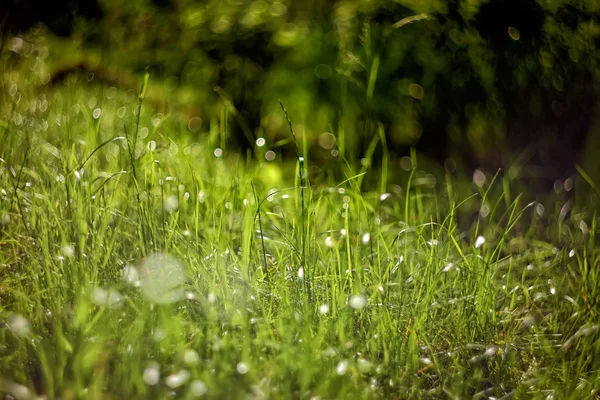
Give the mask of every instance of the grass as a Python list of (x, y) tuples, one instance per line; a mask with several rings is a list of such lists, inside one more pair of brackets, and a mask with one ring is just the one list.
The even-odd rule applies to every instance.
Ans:
[[(299, 144), (298, 159), (264, 161), (269, 145), (257, 146), (248, 158), (224, 148), (227, 133), (223, 121), (205, 121), (202, 135), (192, 134), (180, 120), (156, 114), (129, 94), (99, 86), (75, 84), (40, 92), (25, 84), (5, 91), (0, 116), (0, 262), (0, 390), (17, 398), (199, 398), (474, 398), (535, 398), (594, 399), (600, 386), (598, 325), (599, 275), (596, 215), (564, 191), (531, 203), (509, 175), (479, 175), (479, 186), (447, 173), (436, 178), (419, 169), (417, 155), (413, 155), (410, 170), (392, 174), (398, 164), (385, 149), (385, 136), (375, 139), (358, 167), (339, 156), (329, 169), (317, 167)], [(376, 147), (383, 147), (383, 161), (372, 160)]]

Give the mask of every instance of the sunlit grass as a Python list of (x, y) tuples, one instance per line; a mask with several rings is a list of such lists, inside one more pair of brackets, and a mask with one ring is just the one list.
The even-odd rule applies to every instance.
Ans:
[[(479, 171), (473, 184), (449, 174), (435, 177), (419, 169), (415, 154), (405, 172), (385, 150), (384, 134), (372, 143), (359, 166), (338, 157), (333, 161), (336, 174), (312, 164), (311, 155), (297, 151), (305, 160), (301, 167), (296, 158), (265, 160), (270, 144), (261, 142), (248, 158), (226, 149), (224, 121), (205, 121), (201, 135), (190, 135), (186, 123), (140, 108), (136, 95), (78, 85), (41, 95), (25, 86), (5, 94), (0, 123), (0, 263), (0, 370), (3, 390), (18, 398), (192, 398), (205, 396), (212, 398), (593, 398), (600, 384), (598, 326), (598, 261), (596, 216), (561, 192), (530, 203), (531, 194), (515, 192), (516, 180)], [(372, 160), (376, 146), (384, 146), (384, 160)], [(363, 191), (367, 182), (377, 190)]]

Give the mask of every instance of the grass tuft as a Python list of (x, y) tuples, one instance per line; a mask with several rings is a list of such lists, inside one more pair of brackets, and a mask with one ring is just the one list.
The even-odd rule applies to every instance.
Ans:
[[(124, 92), (108, 100), (97, 87), (68, 86), (54, 94), (46, 111), (31, 106), (41, 95), (25, 86), (18, 91), (20, 100), (0, 109), (0, 122), (7, 142), (0, 150), (0, 390), (17, 398), (116, 398), (374, 398), (593, 398), (600, 383), (598, 316), (600, 252), (597, 243), (597, 219), (593, 206), (574, 202), (567, 190), (533, 201), (500, 171), (476, 184), (446, 172), (441, 180), (421, 169), (413, 152), (410, 171), (401, 171), (387, 150), (383, 128), (372, 142), (360, 167), (343, 160), (336, 167), (342, 180), (306, 161), (282, 103), (296, 148), (296, 158), (254, 161), (223, 150), (226, 125), (212, 120), (206, 135), (190, 136), (175, 117), (167, 118), (142, 105), (143, 93), (132, 107)], [(103, 99), (101, 114), (90, 109), (91, 97)], [(383, 151), (382, 166), (373, 160), (377, 147)], [(136, 126), (122, 137), (123, 126)]]

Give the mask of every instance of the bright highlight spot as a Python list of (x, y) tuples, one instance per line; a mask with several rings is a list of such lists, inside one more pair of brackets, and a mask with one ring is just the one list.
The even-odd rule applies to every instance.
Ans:
[(205, 395), (208, 391), (208, 389), (206, 385), (203, 381), (199, 380), (195, 380), (191, 382), (190, 387), (190, 394), (194, 397), (201, 397)]
[(142, 261), (138, 269), (142, 292), (147, 299), (152, 302), (162, 304), (171, 303), (179, 300), (184, 297), (184, 292), (182, 288), (185, 278), (182, 264), (176, 259), (168, 254), (156, 253), (149, 256)]
[(144, 370), (143, 375), (143, 379), (146, 384), (150, 386), (152, 386), (157, 385), (160, 379), (160, 372), (159, 365), (155, 363), (153, 363)]
[(355, 295), (350, 298), (349, 303), (350, 306), (355, 309), (360, 309), (366, 306), (367, 302), (366, 296), (362, 295)]
[(165, 380), (165, 382), (167, 386), (174, 389), (183, 385), (188, 381), (190, 377), (190, 373), (186, 370), (182, 370), (174, 374), (168, 376)]
[(249, 365), (243, 362), (241, 362), (237, 364), (236, 369), (238, 373), (242, 375), (246, 374), (249, 370)]
[(336, 373), (341, 376), (345, 374), (348, 368), (349, 364), (350, 363), (346, 360), (343, 360), (339, 362), (336, 367)]
[(485, 238), (481, 235), (477, 237), (475, 244), (475, 248), (480, 248), (485, 242)]
[(31, 331), (30, 323), (26, 318), (20, 315), (15, 315), (8, 321), (8, 325), (10, 329), (16, 336), (20, 337), (24, 337), (28, 335)]

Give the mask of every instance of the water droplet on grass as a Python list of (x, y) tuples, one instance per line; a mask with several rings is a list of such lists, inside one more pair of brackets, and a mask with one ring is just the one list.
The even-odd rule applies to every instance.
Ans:
[(70, 258), (74, 256), (75, 254), (75, 250), (73, 246), (71, 245), (66, 245), (62, 248), (62, 252), (64, 256), (65, 257)]
[(328, 132), (324, 132), (319, 136), (318, 141), (320, 146), (325, 149), (330, 150), (334, 148), (335, 146), (335, 139), (334, 135)]
[(527, 329), (528, 328), (532, 327), (535, 323), (535, 317), (532, 315), (527, 315), (523, 320), (523, 328)]
[(425, 364), (426, 365), (431, 365), (432, 363), (431, 359), (427, 357), (423, 357), (421, 358), (420, 359), (421, 363)]
[(146, 384), (150, 386), (152, 386), (157, 385), (160, 379), (160, 369), (158, 364), (157, 363), (153, 363), (147, 367), (143, 372), (143, 379)]
[(188, 122), (188, 129), (192, 132), (196, 132), (200, 130), (202, 126), (202, 119), (198, 117), (192, 117)]
[(369, 244), (368, 243), (370, 240), (370, 235), (369, 233), (365, 233), (362, 237), (362, 239), (361, 240), (363, 245)]
[(91, 299), (94, 304), (98, 306), (106, 306), (110, 308), (119, 308), (122, 304), (122, 297), (120, 293), (116, 290), (112, 289), (105, 290), (101, 288), (95, 288), (92, 293)]
[(184, 292), (181, 287), (184, 282), (185, 278), (183, 267), (180, 262), (171, 255), (160, 253), (156, 253), (149, 256), (142, 261), (138, 269), (138, 273), (140, 277), (142, 292), (147, 299), (155, 303), (163, 304), (178, 301), (184, 297)]
[(190, 376), (190, 372), (184, 369), (174, 374), (168, 376), (165, 380), (166, 385), (172, 389), (177, 388), (183, 385), (189, 380)]
[(587, 235), (589, 232), (589, 228), (586, 222), (582, 220), (581, 220), (579, 224), (579, 227), (582, 232), (583, 235)]
[(478, 236), (475, 242), (475, 248), (480, 248), (485, 242), (485, 237), (481, 236)]
[(167, 212), (171, 213), (175, 211), (176, 211), (179, 206), (179, 204), (177, 196), (173, 195), (172, 196), (168, 196), (164, 201), (164, 207)]
[(493, 346), (487, 349), (486, 350), (483, 354), (482, 356), (485, 358), (489, 358), (493, 356), (497, 353), (498, 349), (498, 348)]
[(205, 395), (208, 391), (208, 389), (206, 385), (203, 381), (199, 380), (195, 380), (191, 382), (189, 392), (190, 390), (190, 395), (194, 397), (201, 397)]
[(135, 287), (139, 287), (140, 283), (137, 270), (136, 268), (130, 265), (128, 265), (123, 268), (122, 273), (122, 277), (123, 281), (127, 284)]
[(326, 304), (324, 304), (319, 307), (319, 313), (322, 315), (324, 315), (328, 313), (329, 311), (329, 306)]
[(373, 365), (371, 362), (363, 358), (359, 358), (357, 361), (358, 369), (361, 373), (367, 373), (372, 369)]
[(412, 168), (412, 161), (410, 157), (405, 156), (401, 158), (400, 163), (401, 168), (405, 171), (410, 171)]
[(29, 335), (31, 331), (31, 327), (29, 322), (26, 318), (21, 315), (17, 314), (17, 315), (12, 316), (8, 322), (9, 329), (18, 337), (24, 337)]
[(265, 138), (259, 137), (256, 141), (256, 145), (259, 147), (263, 147), (266, 143), (266, 142)]
[(165, 330), (160, 328), (156, 328), (153, 333), (152, 336), (152, 337), (155, 342), (159, 342), (166, 338), (167, 336), (167, 334)]
[(17, 400), (29, 400), (35, 398), (27, 387), (23, 385), (14, 382), (10, 382), (3, 385), (6, 392), (11, 394), (6, 396), (7, 399), (13, 398)]
[(341, 376), (342, 375), (344, 375), (347, 371), (349, 364), (350, 363), (346, 360), (341, 360), (337, 365), (335, 369), (337, 374)]
[(244, 375), (249, 372), (249, 368), (248, 364), (244, 362), (241, 362), (237, 364), (236, 369), (239, 374)]
[(408, 90), (410, 95), (414, 98), (418, 100), (419, 100), (423, 99), (424, 95), (424, 91), (423, 87), (417, 84), (413, 83), (412, 83), (408, 85)]
[(483, 187), (486, 181), (486, 177), (483, 171), (479, 169), (477, 169), (473, 174), (473, 182), (479, 187)]
[(359, 294), (360, 295), (353, 295), (349, 300), (349, 304), (352, 308), (356, 309), (360, 309), (366, 306), (367, 302), (367, 298), (363, 295)]
[(455, 265), (451, 262), (447, 264), (441, 271), (446, 273), (450, 271), (454, 268)]
[(207, 301), (211, 304), (214, 304), (216, 302), (217, 298), (215, 294), (213, 293), (208, 293), (207, 297)]
[(385, 194), (381, 194), (379, 200), (382, 202), (391, 197), (392, 195), (389, 193), (383, 193)]
[(102, 110), (99, 108), (95, 108), (97, 109), (94, 109), (93, 113), (93, 117), (94, 119), (98, 119), (100, 117)]
[(545, 212), (545, 208), (542, 204), (538, 203), (537, 203), (535, 207), (535, 210), (537, 214), (539, 217), (543, 216)]
[(200, 359), (199, 355), (195, 350), (191, 349), (187, 349), (184, 354), (183, 356), (183, 360), (185, 364), (189, 366), (193, 366), (197, 365), (200, 361)]

